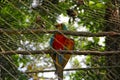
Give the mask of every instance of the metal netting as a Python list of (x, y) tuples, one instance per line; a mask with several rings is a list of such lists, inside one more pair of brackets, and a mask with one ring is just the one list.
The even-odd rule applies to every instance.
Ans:
[[(61, 10), (60, 6), (56, 6), (59, 1), (57, 2), (52, 1), (54, 0), (40, 0), (41, 2), (39, 2), (39, 7), (35, 8), (30, 7), (31, 1), (26, 1), (18, 0), (18, 4), (9, 0), (6, 0), (5, 3), (1, 1), (0, 6), (1, 12), (0, 23), (0, 80), (34, 80), (57, 80), (55, 79), (61, 80), (65, 79), (66, 80), (119, 80), (120, 78), (120, 40), (119, 15), (119, 5), (116, 6), (117, 8), (113, 9), (114, 13), (113, 15), (108, 16), (104, 18), (100, 21), (97, 21), (96, 16), (102, 17), (106, 15), (105, 14), (103, 15), (96, 11), (94, 12), (90, 9), (87, 10), (88, 12), (92, 14), (92, 15), (87, 14), (86, 17), (91, 18), (97, 22), (106, 26), (108, 27), (102, 29), (105, 30), (100, 30), (100, 32), (93, 33), (88, 31), (82, 31), (82, 28), (78, 27), (74, 27), (73, 29), (65, 30), (55, 30), (54, 24), (56, 23), (57, 17), (60, 15), (53, 13), (56, 11), (59, 13), (67, 15), (66, 13)], [(58, 33), (70, 39), (74, 40), (75, 44), (73, 49), (68, 50), (66, 45), (64, 50), (56, 50), (52, 47), (50, 46), (49, 42), (51, 37), (57, 33)], [(51, 58), (52, 53), (53, 54), (55, 53), (63, 58), (64, 62), (67, 62), (67, 58), (63, 55), (67, 54), (71, 55), (71, 56), (65, 68), (59, 64), (57, 62), (55, 59)], [(60, 73), (57, 73), (56, 69), (56, 65), (59, 69), (57, 69), (57, 70), (61, 70), (65, 73), (62, 73), (63, 77), (61, 77)], [(111, 13), (112, 15), (112, 10), (107, 10), (109, 11), (105, 13), (107, 15)], [(12, 10), (18, 12), (14, 14), (14, 12), (8, 12)], [(76, 28), (81, 28), (81, 32), (76, 30), (78, 29)], [(3, 5), (10, 6), (10, 8), (8, 8)], [(52, 19), (49, 22), (47, 18)], [(69, 25), (71, 26), (66, 28), (72, 28), (70, 27), (74, 25)], [(48, 18), (47, 17), (43, 17), (43, 16), (47, 16), (48, 14)], [(20, 17), (24, 17), (26, 19), (24, 19)], [(100, 42), (103, 45), (99, 45)], [(61, 0), (60, 2), (64, 2), (64, 0), (63, 1)], [(65, 23), (66, 25), (70, 23)], [(116, 12), (116, 9), (117, 9), (118, 12)], [(98, 27), (98, 29), (101, 29), (101, 28)], [(35, 1), (39, 1), (39, 0), (35, 0)], [(63, 4), (65, 3), (61, 3), (61, 5)], [(31, 24), (29, 20), (31, 20)], [(21, 13), (21, 16), (17, 16), (20, 15)], [(61, 42), (57, 42), (60, 43), (61, 45)], [(22, 7), (19, 6), (22, 5)], [(117, 15), (117, 17), (114, 16)], [(4, 15), (6, 14), (7, 16)], [(54, 22), (51, 21), (53, 20)], [(25, 27), (20, 27), (23, 26)]]

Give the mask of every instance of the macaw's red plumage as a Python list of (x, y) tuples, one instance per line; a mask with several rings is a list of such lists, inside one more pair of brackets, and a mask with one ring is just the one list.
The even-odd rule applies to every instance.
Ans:
[[(74, 46), (74, 40), (65, 36), (66, 35), (59, 33), (55, 33), (57, 34), (54, 34), (50, 41), (50, 44), (53, 49), (58, 50), (73, 50)], [(52, 57), (56, 70), (56, 74), (57, 74), (59, 79), (57, 80), (63, 80), (63, 70), (67, 63), (71, 55), (69, 54), (64, 54), (60, 53), (62, 54), (55, 52), (57, 53), (51, 54), (51, 58)], [(66, 30), (67, 29), (65, 25), (63, 24), (59, 24), (55, 27), (59, 30)]]
[(57, 50), (64, 50), (66, 37), (64, 35), (60, 34), (55, 34), (54, 37), (53, 48)]

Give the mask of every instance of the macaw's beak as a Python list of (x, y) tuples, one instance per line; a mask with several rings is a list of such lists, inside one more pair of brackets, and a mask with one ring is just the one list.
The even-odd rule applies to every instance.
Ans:
[(56, 29), (61, 30), (62, 30), (62, 24), (57, 24), (55, 25)]
[(62, 26), (62, 24), (56, 24), (55, 27), (57, 28)]

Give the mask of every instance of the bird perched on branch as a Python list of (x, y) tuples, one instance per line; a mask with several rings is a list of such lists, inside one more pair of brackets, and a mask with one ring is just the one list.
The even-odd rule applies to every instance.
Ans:
[[(59, 33), (55, 33), (50, 40), (50, 45), (53, 49), (58, 50), (73, 50), (74, 46), (74, 40), (65, 36), (64, 34)], [(56, 52), (54, 54), (50, 54), (52, 58), (56, 69), (56, 73), (58, 76), (58, 80), (63, 80), (63, 70), (67, 63), (71, 55), (69, 54), (64, 54)], [(66, 24), (58, 24), (54, 26), (59, 30), (67, 30), (66, 26), (64, 25)]]
[(67, 9), (66, 12), (67, 10), (67, 15), (70, 17), (69, 22), (69, 23), (74, 22), (76, 17), (77, 17), (78, 14), (76, 10), (74, 9)]
[(74, 1), (77, 6), (78, 7), (82, 5), (84, 5), (84, 0), (74, 0)]

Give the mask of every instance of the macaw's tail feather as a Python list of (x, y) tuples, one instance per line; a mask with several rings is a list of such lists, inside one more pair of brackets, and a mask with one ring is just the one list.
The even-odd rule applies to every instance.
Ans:
[[(54, 63), (56, 69), (55, 74), (58, 76), (58, 80), (63, 80), (63, 70), (64, 68), (63, 68), (64, 59), (63, 58), (64, 57), (63, 54), (57, 54), (56, 52), (54, 55), (51, 55), (52, 58), (53, 59), (53, 63)], [(62, 61), (60, 59), (62, 59)], [(59, 59), (59, 58), (61, 58)], [(59, 61), (60, 60), (60, 61)]]
[[(50, 55), (52, 58), (54, 65), (56, 69), (55, 75), (56, 74), (57, 74), (61, 72), (61, 69), (63, 69), (63, 61), (64, 63), (63, 57), (65, 57), (61, 54), (53, 53), (55, 54), (50, 54)], [(61, 57), (62, 60), (60, 60)]]
[[(50, 55), (52, 58), (55, 68), (57, 68), (56, 57), (57, 54), (55, 52), (54, 54), (50, 54)], [(55, 73), (56, 75), (56, 72)]]
[(63, 72), (62, 70), (59, 74), (58, 72), (58, 80), (63, 80)]
[(57, 77), (58, 75), (58, 80), (63, 80), (63, 69), (64, 69), (61, 65), (57, 65), (56, 71)]

